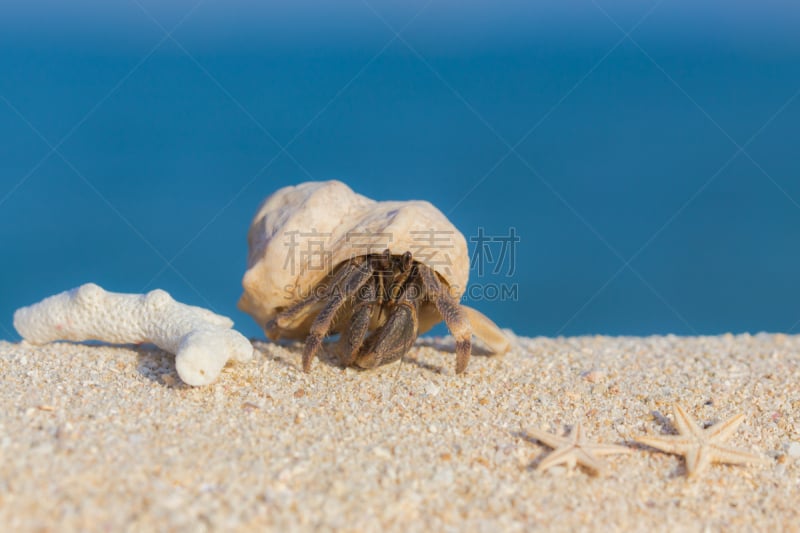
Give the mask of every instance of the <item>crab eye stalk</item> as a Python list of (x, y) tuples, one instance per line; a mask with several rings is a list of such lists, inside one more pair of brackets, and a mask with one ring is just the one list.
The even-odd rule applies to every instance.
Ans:
[(402, 260), (401, 267), (402, 271), (407, 271), (411, 267), (413, 259), (410, 251), (406, 251), (402, 256)]

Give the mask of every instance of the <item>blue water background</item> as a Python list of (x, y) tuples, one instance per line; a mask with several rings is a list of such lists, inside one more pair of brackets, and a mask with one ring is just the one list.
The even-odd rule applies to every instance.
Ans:
[(279, 187), (310, 180), (342, 179), (358, 192), (377, 199), (429, 199), (467, 235), (506, 236), (512, 227), (520, 238), (512, 266), (507, 255), (496, 274), (498, 248), (483, 277), (472, 272), (471, 283), (508, 287), (518, 297), (469, 303), (522, 335), (696, 333), (800, 331), (800, 81), (800, 3), (785, 1), (634, 1), (458, 2), (454, 0), (378, 2), (144, 1), (5, 1), (0, 11), (0, 338), (17, 339), (11, 319), (15, 308), (91, 280), (115, 291), (140, 292), (161, 286), (180, 300), (230, 315), (246, 335), (262, 336), (259, 326), (236, 308), (246, 256), (246, 230), (260, 201)]

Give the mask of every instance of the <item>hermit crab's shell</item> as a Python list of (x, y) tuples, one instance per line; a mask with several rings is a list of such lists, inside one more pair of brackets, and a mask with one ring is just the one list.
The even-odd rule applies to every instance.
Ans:
[[(328, 276), (332, 268), (352, 258), (389, 249), (393, 254), (412, 253), (414, 259), (432, 268), (447, 282), (454, 297), (461, 298), (468, 280), (469, 258), (465, 238), (439, 210), (427, 201), (396, 201), (378, 202), (356, 193), (339, 181), (305, 183), (280, 189), (262, 203), (251, 225), (248, 235), (249, 252), (246, 272), (242, 281), (244, 292), (239, 301), (239, 308), (252, 316), (262, 327), (280, 311), (305, 297)], [(441, 319), (432, 304), (427, 303), (419, 310), (420, 332), (426, 331)], [(306, 335), (308, 331), (297, 331), (296, 336)]]

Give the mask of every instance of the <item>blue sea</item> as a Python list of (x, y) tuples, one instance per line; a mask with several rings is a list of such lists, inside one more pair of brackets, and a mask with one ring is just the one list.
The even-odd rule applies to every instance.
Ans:
[(120, 293), (165, 288), (177, 299), (231, 316), (245, 335), (263, 336), (259, 326), (236, 308), (247, 254), (246, 232), (259, 203), (277, 188), (310, 180), (341, 179), (358, 192), (379, 200), (425, 199), (438, 206), (469, 239), (473, 261), (468, 303), (522, 336), (800, 332), (800, 6), (797, 2), (568, 0), (488, 2), (444, 0), (315, 2), (179, 1), (3, 1), (0, 12), (0, 339), (19, 339), (11, 323), (14, 309), (90, 280)]

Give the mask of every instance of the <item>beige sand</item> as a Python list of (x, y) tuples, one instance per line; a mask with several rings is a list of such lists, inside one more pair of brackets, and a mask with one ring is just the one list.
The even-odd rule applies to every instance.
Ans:
[[(798, 530), (800, 515), (800, 336), (768, 335), (716, 337), (516, 339), (512, 353), (496, 357), (474, 357), (465, 376), (454, 377), (450, 339), (424, 339), (404, 362), (372, 371), (341, 370), (329, 360), (317, 362), (309, 376), (299, 371), (300, 348), (257, 342), (256, 362), (227, 368), (216, 385), (190, 389), (177, 379), (172, 357), (152, 347), (119, 348), (64, 344), (41, 347), (0, 342), (2, 413), (0, 417), (0, 530), (186, 530), (269, 527), (275, 530), (435, 530), (614, 529), (659, 531), (750, 528)], [(770, 466), (713, 466), (697, 480), (687, 480), (681, 457), (639, 449), (633, 454), (608, 456), (608, 473), (600, 478), (560, 466), (542, 473), (533, 470), (549, 450), (527, 435), (526, 428), (539, 427), (562, 434), (580, 418), (589, 439), (623, 444), (636, 435), (670, 433), (671, 403), (677, 399), (702, 423), (716, 423), (741, 411), (747, 418), (728, 444), (771, 457)]]

